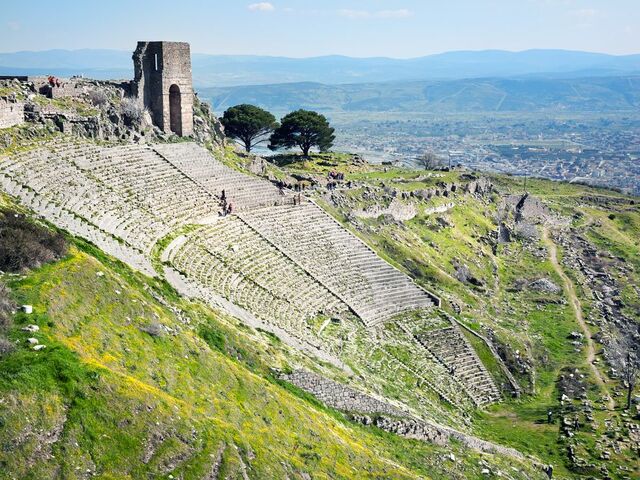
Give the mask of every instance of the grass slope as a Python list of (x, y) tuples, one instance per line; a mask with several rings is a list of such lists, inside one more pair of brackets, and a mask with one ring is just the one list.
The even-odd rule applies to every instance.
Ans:
[[(82, 478), (123, 479), (152, 478), (461, 478), (482, 478), (482, 469), (507, 472), (511, 478), (533, 478), (540, 475), (529, 464), (491, 455), (482, 455), (453, 444), (441, 447), (394, 436), (348, 423), (342, 416), (293, 389), (274, 380), (269, 373), (271, 367), (286, 369), (291, 362), (307, 363), (273, 337), (247, 328), (232, 319), (180, 298), (162, 282), (143, 277), (77, 239), (67, 258), (24, 276), (6, 277), (19, 304), (33, 304), (34, 314), (18, 313), (9, 336), (17, 345), (16, 351), (0, 360), (0, 479)], [(38, 352), (31, 350), (25, 340), (31, 335), (47, 348)], [(25, 324), (37, 324), (41, 329), (35, 334), (20, 331)], [(453, 452), (455, 461), (446, 458)]]
[[(346, 180), (356, 182), (355, 188), (331, 194), (319, 190), (316, 198), (321, 205), (386, 259), (410, 275), (420, 284), (442, 296), (444, 309), (473, 329), (482, 333), (493, 332), (496, 343), (503, 345), (513, 367), (512, 372), (525, 392), (520, 399), (509, 398), (475, 415), (474, 428), (479, 435), (534, 455), (555, 466), (555, 475), (568, 478), (599, 476), (606, 467), (611, 478), (627, 478), (630, 473), (640, 474), (634, 442), (622, 440), (620, 452), (610, 461), (602, 461), (602, 445), (596, 448), (596, 441), (611, 433), (611, 425), (618, 425), (623, 435), (628, 435), (629, 415), (621, 410), (607, 411), (602, 398), (605, 392), (597, 386), (586, 360), (586, 350), (570, 344), (569, 335), (580, 328), (564, 292), (549, 294), (515, 286), (520, 282), (546, 278), (560, 286), (564, 285), (549, 259), (548, 250), (540, 235), (530, 241), (515, 240), (494, 250), (487, 238), (495, 233), (497, 216), (504, 194), (522, 194), (520, 180), (505, 176), (490, 176), (500, 193), (482, 197), (460, 194), (428, 200), (402, 199), (402, 192), (436, 188), (443, 183), (467, 183), (461, 172), (428, 172), (353, 162), (350, 156), (326, 154), (307, 159), (281, 157), (276, 160), (286, 171), (323, 177), (331, 170), (343, 171)], [(587, 197), (622, 197), (617, 193), (590, 187), (533, 179), (528, 184), (528, 190), (546, 203), (552, 211), (560, 214), (597, 246), (619, 257), (628, 268), (624, 275), (616, 273), (629, 317), (640, 321), (639, 297), (640, 258), (637, 239), (640, 235), (640, 209), (637, 204), (599, 205)], [(586, 382), (587, 401), (594, 405), (593, 420), (572, 439), (563, 434), (559, 419), (560, 412), (574, 407), (561, 404), (558, 383), (561, 374), (570, 374)], [(413, 219), (402, 222), (383, 216), (376, 218), (354, 218), (353, 211), (377, 205), (389, 206), (391, 190), (396, 192), (396, 202), (416, 205), (417, 213)], [(500, 382), (501, 373), (482, 342), (469, 337), (487, 367)], [(591, 468), (573, 469), (569, 460), (569, 445), (574, 445), (579, 455), (591, 462)], [(571, 271), (565, 271), (573, 280), (586, 317), (591, 307), (589, 298)], [(457, 264), (465, 264), (478, 284), (460, 281), (456, 276)], [(456, 204), (445, 213), (432, 213), (428, 209), (450, 203)], [(621, 397), (621, 384), (611, 380), (607, 388)], [(548, 410), (554, 411), (554, 424), (546, 424)], [(589, 325), (595, 335), (597, 326)]]

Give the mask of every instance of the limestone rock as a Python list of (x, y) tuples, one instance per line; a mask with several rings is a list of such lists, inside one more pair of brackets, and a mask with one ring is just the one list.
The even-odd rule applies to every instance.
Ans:
[(537, 291), (545, 293), (557, 293), (561, 292), (561, 288), (554, 283), (550, 280), (546, 278), (541, 278), (530, 283), (528, 287), (532, 290)]

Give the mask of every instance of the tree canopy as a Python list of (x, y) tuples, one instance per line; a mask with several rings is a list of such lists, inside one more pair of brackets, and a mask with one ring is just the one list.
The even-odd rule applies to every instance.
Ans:
[(441, 158), (434, 153), (430, 151), (425, 151), (421, 156), (416, 159), (419, 165), (423, 167), (424, 169), (429, 170), (434, 169), (440, 166), (442, 162)]
[(243, 104), (229, 108), (224, 114), (221, 121), (225, 129), (225, 134), (230, 137), (242, 143), (246, 151), (249, 152), (257, 145), (269, 139), (267, 136), (279, 126), (274, 116), (269, 112), (257, 106), (247, 104)]
[(299, 147), (305, 156), (308, 156), (311, 148), (316, 147), (323, 152), (329, 150), (333, 145), (335, 139), (334, 130), (330, 125), (326, 117), (314, 111), (302, 110), (298, 110), (288, 114), (282, 118), (280, 126), (275, 130), (270, 139), (269, 149), (276, 150), (280, 148), (288, 148)]

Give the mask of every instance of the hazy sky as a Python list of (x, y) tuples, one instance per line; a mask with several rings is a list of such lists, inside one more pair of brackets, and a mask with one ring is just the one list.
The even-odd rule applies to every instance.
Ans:
[(594, 51), (618, 54), (640, 53), (640, 0), (288, 0), (273, 0), (269, 2), (234, 0), (49, 0), (3, 1), (0, 10), (0, 51), (94, 48), (133, 49), (137, 40), (180, 40), (192, 43), (192, 51), (201, 53), (306, 56), (333, 54), (368, 56), (412, 57), (453, 50), (557, 48)]

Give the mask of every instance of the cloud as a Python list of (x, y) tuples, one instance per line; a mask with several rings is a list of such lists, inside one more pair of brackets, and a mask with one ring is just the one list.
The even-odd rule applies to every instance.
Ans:
[(584, 19), (592, 19), (597, 16), (599, 12), (596, 9), (592, 8), (583, 8), (585, 9), (581, 9), (570, 11), (571, 15), (577, 18)]
[(581, 9), (573, 10), (569, 12), (570, 16), (577, 20), (577, 28), (587, 28), (591, 27), (596, 20), (600, 13), (597, 9), (591, 8), (585, 8)]
[(247, 8), (251, 11), (258, 11), (265, 12), (274, 11), (275, 9), (274, 5), (272, 3), (268, 2), (261, 2), (257, 3), (250, 4)]
[(360, 19), (379, 18), (384, 19), (397, 18), (395, 19), (406, 18), (412, 16), (412, 12), (408, 9), (386, 10), (374, 11), (346, 9), (338, 10), (338, 15), (352, 19)]
[(10, 21), (6, 24), (8, 28), (8, 29), (12, 31), (17, 31), (21, 29), (21, 24), (17, 21)]
[(342, 9), (338, 11), (338, 15), (342, 16), (343, 17), (355, 19), (360, 18), (369, 18), (371, 13), (366, 11), (360, 10)]
[(385, 10), (373, 13), (376, 18), (406, 18), (412, 16), (412, 12), (407, 9), (399, 9), (397, 10)]

